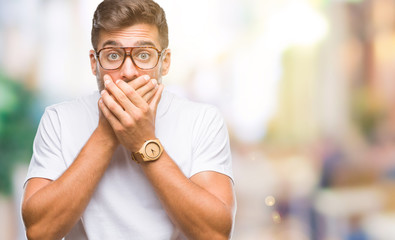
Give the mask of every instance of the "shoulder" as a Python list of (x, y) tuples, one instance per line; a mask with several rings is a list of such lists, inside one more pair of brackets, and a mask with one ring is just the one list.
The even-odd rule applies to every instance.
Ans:
[[(208, 131), (218, 131), (215, 129), (226, 128), (226, 124), (222, 115), (219, 109), (215, 106), (210, 104), (204, 103), (195, 102), (183, 97), (180, 97), (174, 94), (168, 92), (165, 94), (170, 94), (171, 103), (169, 104), (169, 108), (167, 116), (179, 126), (184, 125), (191, 129), (193, 134), (196, 134)], [(170, 96), (166, 96), (167, 98)]]
[(198, 117), (198, 116), (207, 118), (221, 117), (221, 114), (218, 108), (213, 105), (205, 103), (202, 103), (190, 100), (184, 97), (181, 97), (168, 91), (166, 91), (167, 96), (166, 97), (172, 100), (170, 102), (169, 110), (174, 111), (176, 111), (180, 113), (185, 114), (184, 118), (185, 117), (189, 116)]
[(97, 91), (93, 93), (92, 94), (71, 100), (51, 105), (45, 108), (45, 112), (44, 115), (46, 114), (51, 116), (55, 115), (62, 116), (77, 116), (81, 114), (92, 112), (97, 112), (97, 102), (100, 96), (98, 92)]

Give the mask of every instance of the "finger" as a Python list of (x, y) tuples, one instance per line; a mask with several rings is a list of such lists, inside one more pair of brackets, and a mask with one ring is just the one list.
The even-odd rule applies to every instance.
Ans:
[(145, 85), (149, 82), (150, 78), (150, 76), (148, 75), (144, 75), (142, 76), (141, 76), (129, 82), (128, 84), (135, 89), (138, 89)]
[(146, 101), (149, 105), (152, 101), (153, 95), (154, 97), (159, 88), (159, 85), (157, 86), (145, 95), (143, 98), (147, 100)]
[(101, 92), (102, 97), (102, 101), (106, 107), (119, 121), (123, 121), (127, 116), (127, 114), (121, 106), (116, 102), (112, 96), (110, 96), (106, 89)]
[(146, 84), (140, 88), (136, 90), (139, 95), (143, 97), (143, 99), (147, 102), (153, 97), (156, 92), (158, 85), (157, 80), (153, 79), (150, 80), (152, 81), (150, 81)]
[(103, 114), (100, 108), (101, 108), (100, 105), (101, 103), (102, 105), (102, 98), (100, 97), (97, 104), (99, 109), (99, 117), (103, 116)]
[(99, 106), (101, 114), (105, 117), (112, 127), (113, 129), (115, 125), (119, 124), (119, 121), (107, 107), (104, 103), (102, 98), (101, 100), (100, 98), (99, 102)]
[(139, 95), (135, 89), (130, 86), (125, 82), (120, 80), (119, 79), (116, 83), (116, 84), (119, 88), (125, 95), (130, 101), (129, 103), (131, 103), (129, 107), (132, 111), (138, 110), (135, 108), (139, 108), (146, 107), (147, 104), (145, 100)]
[(158, 89), (149, 105), (151, 109), (153, 109), (156, 114), (157, 107), (160, 101), (161, 97), (164, 87), (163, 83), (162, 85), (161, 83), (159, 86), (158, 84)]
[[(115, 102), (125, 110), (128, 112), (130, 112), (132, 111), (131, 107), (132, 108), (130, 101), (123, 91), (113, 82), (110, 76), (106, 75), (105, 75), (103, 79), (105, 80), (105, 87), (109, 94), (112, 95), (113, 98)], [(111, 108), (107, 105), (107, 108), (108, 106), (110, 110), (114, 110)], [(118, 80), (119, 83), (119, 81), (123, 82), (124, 81)], [(106, 100), (105, 103), (107, 103)]]

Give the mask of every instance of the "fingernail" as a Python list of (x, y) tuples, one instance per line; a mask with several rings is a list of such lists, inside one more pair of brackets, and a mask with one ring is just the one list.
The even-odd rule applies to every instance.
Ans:
[(105, 90), (102, 90), (101, 93), (102, 96), (105, 92)]
[(152, 79), (151, 82), (155, 85), (157, 85), (157, 80), (156, 79)]
[(146, 75), (144, 77), (145, 80), (149, 80), (150, 78), (150, 76)]
[(110, 80), (106, 80), (105, 83), (105, 85), (108, 85), (110, 82)]
[(116, 83), (117, 84), (122, 80), (117, 80)]

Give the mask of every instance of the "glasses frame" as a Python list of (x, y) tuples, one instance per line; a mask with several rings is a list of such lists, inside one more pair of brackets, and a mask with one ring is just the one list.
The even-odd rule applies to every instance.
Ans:
[[(116, 70), (120, 69), (123, 65), (127, 57), (129, 56), (133, 63), (135, 67), (141, 70), (149, 70), (153, 69), (158, 65), (159, 61), (166, 49), (164, 49), (161, 51), (160, 52), (157, 48), (150, 46), (138, 46), (134, 47), (107, 47), (103, 48), (96, 52), (95, 53), (96, 60), (100, 63), (99, 64), (103, 69), (108, 70)], [(137, 65), (134, 60), (131, 54), (132, 50), (139, 48), (154, 49), (158, 54), (158, 58), (155, 65), (151, 68), (142, 68), (138, 66)], [(124, 51), (125, 55), (122, 62), (119, 67), (112, 69), (104, 68), (101, 63), (99, 55), (102, 50), (106, 50), (107, 49), (121, 49)], [(129, 49), (129, 51), (126, 50)]]

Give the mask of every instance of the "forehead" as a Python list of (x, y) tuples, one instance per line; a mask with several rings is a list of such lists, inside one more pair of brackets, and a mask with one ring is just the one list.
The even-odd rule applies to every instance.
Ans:
[(160, 49), (159, 34), (157, 27), (155, 25), (147, 24), (135, 24), (135, 25), (117, 30), (113, 31), (101, 31), (99, 37), (98, 47), (99, 49), (104, 47), (113, 46), (129, 47), (138, 46), (152, 46)]

